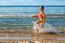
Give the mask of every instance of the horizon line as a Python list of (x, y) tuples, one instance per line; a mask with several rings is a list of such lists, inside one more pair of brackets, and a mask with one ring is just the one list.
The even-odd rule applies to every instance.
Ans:
[(65, 7), (65, 5), (57, 5), (59, 6), (55, 5), (0, 5), (0, 7), (38, 7), (42, 6), (47, 7)]

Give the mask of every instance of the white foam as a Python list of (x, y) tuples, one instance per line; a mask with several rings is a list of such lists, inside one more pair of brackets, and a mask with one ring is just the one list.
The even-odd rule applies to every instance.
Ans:
[(45, 23), (43, 28), (40, 28), (37, 23), (34, 22), (33, 24), (33, 28), (35, 32), (35, 29), (39, 29), (39, 32), (48, 32), (59, 33), (56, 28), (57, 27), (54, 27), (50, 24), (49, 23)]

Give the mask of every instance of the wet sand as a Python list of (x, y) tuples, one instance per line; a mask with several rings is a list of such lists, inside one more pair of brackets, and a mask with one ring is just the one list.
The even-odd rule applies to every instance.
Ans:
[(65, 35), (63, 34), (54, 34), (42, 33), (35, 33), (35, 35), (32, 35), (35, 37), (33, 38), (41, 42), (56, 42), (54, 43), (59, 42), (65, 42)]
[(38, 41), (42, 43), (46, 43), (44, 42), (48, 43), (50, 42), (53, 43), (51, 42), (55, 43), (53, 42), (57, 43), (62, 42), (60, 43), (65, 43), (65, 35), (63, 34), (52, 34), (44, 33), (40, 33), (28, 32), (23, 32), (11, 31), (0, 31), (0, 42), (5, 42), (10, 41), (8, 42), (13, 41), (13, 42), (18, 41)]

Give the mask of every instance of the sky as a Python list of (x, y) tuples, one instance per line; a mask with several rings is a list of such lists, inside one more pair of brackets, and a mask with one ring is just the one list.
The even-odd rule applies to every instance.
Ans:
[(43, 5), (44, 0), (0, 0), (0, 5)]
[(46, 0), (45, 3), (45, 5), (49, 5), (54, 6), (52, 5), (59, 6), (65, 6), (65, 0)]
[(0, 4), (1, 6), (4, 5), (40, 5), (38, 6), (43, 5), (43, 6), (50, 5), (57, 5), (55, 6), (60, 5), (65, 5), (65, 0), (0, 0)]

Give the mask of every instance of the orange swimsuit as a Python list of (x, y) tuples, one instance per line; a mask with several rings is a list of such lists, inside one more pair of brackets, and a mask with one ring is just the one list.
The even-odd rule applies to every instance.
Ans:
[(41, 14), (40, 14), (37, 16), (31, 16), (34, 18), (39, 18), (39, 21), (38, 19), (37, 23), (41, 23), (44, 24), (45, 22), (45, 17), (43, 13)]
[(39, 18), (44, 18), (44, 15), (43, 14), (39, 14)]
[(44, 15), (45, 14), (39, 14), (39, 18), (38, 22), (40, 23), (44, 23), (45, 22)]

